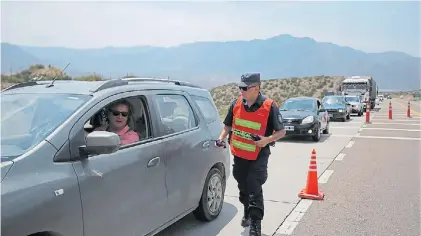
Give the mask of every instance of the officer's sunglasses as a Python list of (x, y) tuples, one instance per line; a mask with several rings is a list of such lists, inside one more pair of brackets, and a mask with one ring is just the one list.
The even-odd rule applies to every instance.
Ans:
[(124, 117), (126, 117), (130, 114), (127, 112), (122, 112), (114, 110), (110, 110), (113, 116), (119, 116), (120, 114)]
[(255, 85), (253, 86), (239, 86), (239, 89), (243, 91), (248, 91), (248, 89), (249, 89), (257, 86)]

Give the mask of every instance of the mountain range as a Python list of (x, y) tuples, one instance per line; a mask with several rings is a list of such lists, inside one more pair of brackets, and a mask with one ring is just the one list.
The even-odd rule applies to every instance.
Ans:
[(285, 78), (322, 75), (333, 76), (368, 75), (373, 76), (380, 89), (390, 89), (411, 90), (420, 88), (421, 66), (421, 58), (415, 57), (399, 52), (368, 53), (363, 51), (330, 43), (318, 42), (309, 37), (299, 38), (286, 34), (282, 34), (271, 38), (246, 41), (212, 42), (200, 42), (184, 44), (174, 47), (155, 47), (149, 46), (127, 47), (111, 47), (95, 49), (76, 49), (60, 47), (39, 47), (1, 43), (1, 58), (2, 74), (19, 71), (28, 67), (33, 64), (39, 64), (50, 65), (62, 68), (70, 63), (65, 72), (72, 76), (79, 76), (96, 73), (108, 78), (113, 78), (128, 75), (171, 78), (193, 82), (209, 88), (239, 80), (241, 74), (251, 72), (260, 72), (263, 79)]

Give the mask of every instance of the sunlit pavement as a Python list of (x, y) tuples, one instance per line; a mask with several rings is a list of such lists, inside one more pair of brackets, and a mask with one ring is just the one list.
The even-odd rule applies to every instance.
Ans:
[(292, 214), (289, 215), (275, 235), (292, 235), (296, 236), (319, 235), (333, 236), (338, 235), (344, 236), (367, 235), (395, 235), (416, 236), (420, 235), (420, 201), (420, 172), (421, 122), (419, 114), (419, 103), (413, 103), (411, 114), (412, 118), (407, 117), (407, 102), (399, 99), (392, 99), (392, 119), (389, 119), (388, 112), (390, 100), (384, 100), (380, 112), (375, 113), (371, 124), (363, 125), (345, 149), (341, 151), (340, 159), (335, 160), (325, 173), (329, 173), (330, 179), (324, 184), (320, 184), (320, 189), (327, 194), (323, 201), (308, 201), (300, 215), (294, 214), (298, 210), (294, 209)]
[[(338, 155), (352, 139), (358, 135), (361, 140), (363, 136), (361, 132), (365, 121), (365, 115), (360, 117), (353, 115), (350, 120), (345, 122), (333, 121), (330, 124), (330, 134), (326, 135), (322, 134), (322, 138), (318, 143), (314, 142), (310, 139), (294, 139), (286, 138), (278, 142), (274, 148), (271, 148), (271, 153), (269, 164), (269, 178), (264, 186), (265, 210), (265, 217), (262, 223), (262, 235), (273, 235), (282, 231), (285, 226), (280, 226), (291, 213), (295, 214), (294, 209), (300, 201), (297, 193), (305, 186), (307, 177), (307, 172), (312, 149), (316, 149), (318, 169), (318, 174), (320, 177)], [(238, 199), (238, 192), (236, 182), (231, 175), (227, 185), (224, 207), (219, 217), (214, 221), (205, 223), (196, 221), (192, 215), (189, 215), (160, 233), (159, 236), (167, 235), (194, 236), (208, 236), (221, 235), (225, 236), (248, 235), (248, 228), (241, 227), (240, 223), (243, 212), (243, 208)], [(379, 114), (384, 114), (378, 112), (378, 108), (375, 108), (370, 115), (375, 117)], [(306, 207), (304, 201), (302, 201), (298, 208)], [(387, 99), (380, 105), (384, 107)], [(400, 111), (402, 114), (402, 107)]]

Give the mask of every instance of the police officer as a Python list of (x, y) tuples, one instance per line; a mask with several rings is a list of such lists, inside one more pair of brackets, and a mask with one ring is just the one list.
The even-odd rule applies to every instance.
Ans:
[(233, 176), (237, 180), (239, 191), (239, 200), (244, 206), (244, 214), (241, 224), (244, 227), (250, 226), (249, 236), (261, 236), (261, 221), (264, 215), (264, 208), (262, 186), (267, 181), (267, 166), (270, 153), (269, 145), (286, 135), (279, 110), (274, 101), (262, 95), (260, 91), (261, 82), (259, 73), (242, 75), (239, 87), (241, 91), (241, 95), (232, 102), (227, 115), (224, 121), (225, 125), (216, 143), (217, 146), (223, 146), (225, 138), (230, 134), (230, 145), (231, 151), (234, 157)]

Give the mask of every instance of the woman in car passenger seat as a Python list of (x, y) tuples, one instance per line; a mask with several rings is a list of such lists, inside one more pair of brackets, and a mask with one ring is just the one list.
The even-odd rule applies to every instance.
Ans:
[(131, 114), (130, 105), (127, 101), (123, 100), (117, 101), (109, 107), (107, 114), (109, 122), (109, 125), (106, 124), (102, 126), (95, 129), (94, 131), (107, 131), (117, 133), (120, 137), (120, 141), (121, 145), (125, 145), (133, 143), (139, 141), (139, 135), (128, 126), (128, 122)]

